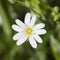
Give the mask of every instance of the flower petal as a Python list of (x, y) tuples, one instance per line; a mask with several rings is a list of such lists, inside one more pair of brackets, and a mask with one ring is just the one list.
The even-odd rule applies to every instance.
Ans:
[(23, 31), (21, 30), (23, 29), (18, 26), (14, 24), (13, 26), (12, 24), (12, 29), (18, 32)]
[(24, 19), (26, 25), (28, 26), (30, 23), (31, 16), (30, 13), (27, 13), (25, 17), (25, 21)]
[(46, 33), (46, 30), (45, 29), (41, 29), (39, 30), (35, 30), (34, 32), (39, 35), (42, 35)]
[(34, 36), (35, 40), (39, 43), (42, 43), (43, 42), (41, 38), (36, 34)]
[(46, 27), (45, 26), (45, 24), (43, 23), (39, 23), (41, 24), (37, 24), (32, 28), (36, 30), (39, 29)]
[(21, 34), (19, 33), (18, 33), (13, 36), (13, 40), (18, 40), (20, 38)]
[(22, 28), (25, 28), (26, 27), (24, 23), (18, 19), (15, 20), (15, 21), (17, 25), (18, 25)]
[(33, 27), (36, 21), (36, 15), (32, 16), (31, 23), (30, 21), (30, 26)]
[(33, 48), (37, 48), (37, 44), (33, 37), (31, 36), (30, 35), (29, 41), (31, 45)]
[(27, 40), (28, 36), (26, 35), (24, 35), (21, 37), (20, 38), (16, 43), (17, 45), (21, 45), (22, 44)]
[(20, 32), (18, 33), (13, 36), (13, 40), (20, 40), (18, 39), (25, 37), (23, 36), (27, 36), (24, 32)]

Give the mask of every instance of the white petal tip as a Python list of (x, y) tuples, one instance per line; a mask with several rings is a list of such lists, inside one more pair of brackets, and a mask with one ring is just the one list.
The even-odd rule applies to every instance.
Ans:
[(13, 31), (15, 28), (13, 24), (12, 27)]
[(32, 46), (33, 48), (37, 48), (37, 46)]
[(20, 46), (19, 45), (19, 44), (16, 43), (16, 45)]
[(29, 12), (25, 14), (31, 14)]
[(36, 18), (36, 15), (33, 16)]
[(30, 17), (31, 14), (28, 12), (27, 14), (26, 12), (26, 16)]
[(16, 41), (15, 37), (13, 37), (13, 40)]
[(21, 44), (17, 42), (16, 41), (16, 45), (20, 46), (19, 45)]
[(19, 21), (19, 19), (16, 19), (15, 22)]
[(45, 24), (44, 23), (40, 23), (42, 27), (45, 27)]
[(41, 43), (43, 43), (43, 41), (38, 42)]
[(45, 31), (45, 35), (47, 33), (46, 29)]

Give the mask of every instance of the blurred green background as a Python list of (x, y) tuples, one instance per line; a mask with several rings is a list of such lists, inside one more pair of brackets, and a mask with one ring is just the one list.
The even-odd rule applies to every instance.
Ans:
[[(60, 0), (0, 0), (0, 60), (60, 60)], [(29, 42), (27, 42), (21, 45), (22, 46), (18, 46), (17, 47), (16, 42), (15, 40), (14, 42), (12, 38), (13, 36), (16, 32), (12, 30), (11, 26), (13, 25), (11, 24), (15, 24), (15, 19), (17, 19), (17, 18), (24, 22), (24, 19), (25, 15), (28, 11), (29, 12), (32, 14), (36, 14), (37, 18), (37, 22), (35, 23), (41, 23), (41, 22), (45, 24), (46, 25), (45, 30), (46, 28), (47, 32), (45, 35), (41, 36), (44, 42), (42, 44), (38, 44), (38, 47), (35, 49), (34, 49), (30, 46)]]

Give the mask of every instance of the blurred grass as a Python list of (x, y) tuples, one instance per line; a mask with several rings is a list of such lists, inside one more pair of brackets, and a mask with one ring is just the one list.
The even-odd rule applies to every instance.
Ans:
[[(60, 3), (59, 5), (60, 0), (52, 0), (54, 1), (50, 0), (0, 0), (0, 60), (60, 60)], [(20, 46), (18, 46), (14, 43), (16, 42), (12, 40), (12, 38), (15, 33), (11, 28), (11, 26), (14, 22), (15, 24), (15, 19), (17, 18), (23, 21), (24, 23), (24, 17), (27, 12), (29, 12), (33, 14), (36, 14), (37, 18), (37, 22), (35, 23), (40, 23), (42, 22), (46, 25), (45, 30), (46, 28), (47, 32), (45, 35), (41, 36), (44, 42), (42, 43), (44, 44), (38, 44), (38, 47), (35, 49), (34, 49), (30, 46), (29, 42), (27, 42)]]

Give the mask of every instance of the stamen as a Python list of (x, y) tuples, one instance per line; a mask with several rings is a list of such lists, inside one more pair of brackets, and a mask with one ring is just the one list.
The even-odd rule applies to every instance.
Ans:
[(27, 28), (26, 31), (26, 33), (30, 35), (31, 33), (32, 35), (32, 29), (31, 28)]

